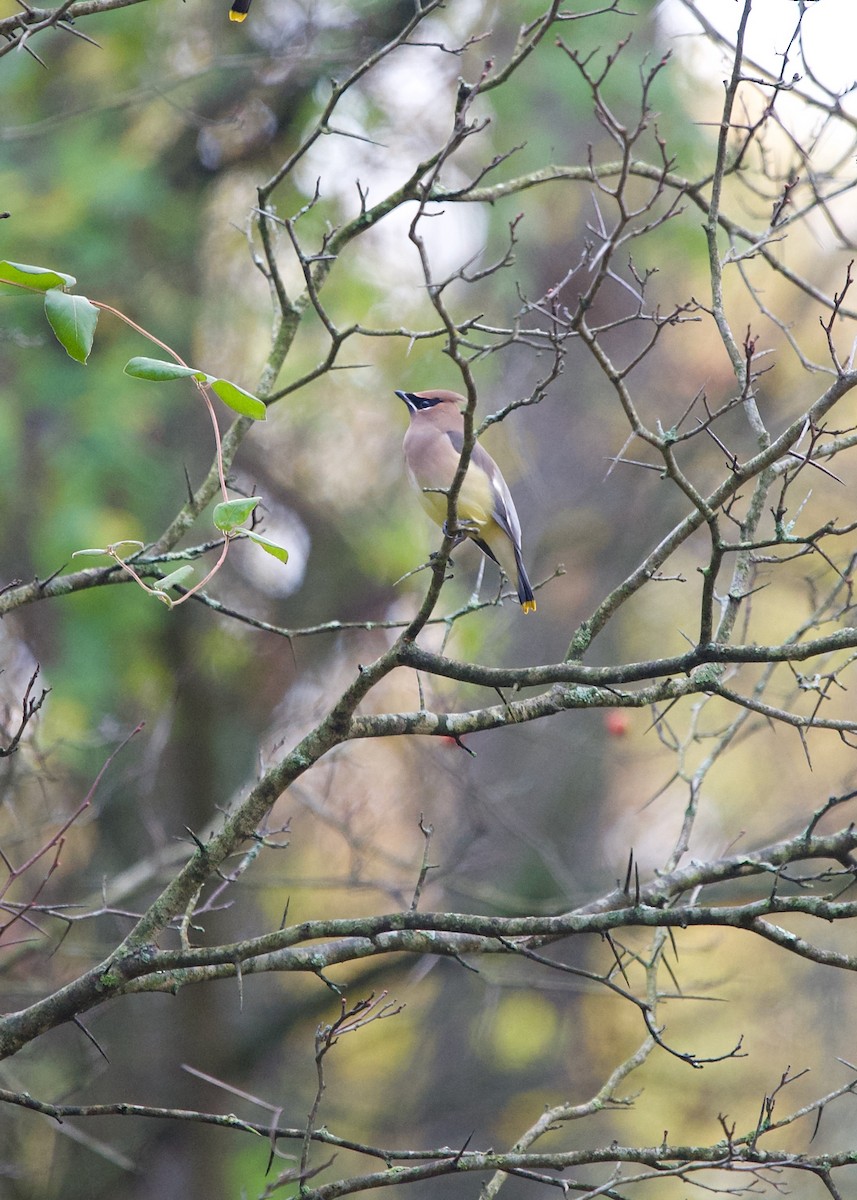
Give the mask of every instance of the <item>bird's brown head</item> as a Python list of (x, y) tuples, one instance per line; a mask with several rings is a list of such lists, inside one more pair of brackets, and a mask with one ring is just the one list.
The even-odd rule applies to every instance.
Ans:
[(459, 394), (452, 391), (440, 389), (418, 392), (407, 392), (398, 390), (394, 393), (406, 404), (412, 416), (439, 407), (445, 407), (451, 405), (459, 410), (466, 402), (465, 398)]

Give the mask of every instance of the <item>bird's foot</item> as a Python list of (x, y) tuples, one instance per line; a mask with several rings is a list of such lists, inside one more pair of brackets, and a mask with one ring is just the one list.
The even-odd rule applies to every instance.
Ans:
[(448, 522), (444, 521), (442, 527), (442, 531), (445, 536), (453, 538), (453, 549), (464, 541), (467, 537), (467, 533), (463, 526), (466, 526), (467, 522), (459, 522), (459, 528), (455, 533), (451, 533), (448, 527)]

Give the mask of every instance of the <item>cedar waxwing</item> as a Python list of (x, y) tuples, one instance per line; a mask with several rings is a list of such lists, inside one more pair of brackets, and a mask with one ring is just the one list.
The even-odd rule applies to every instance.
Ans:
[[(444, 492), (430, 489), (450, 489), (457, 470), (464, 441), (464, 421), (461, 408), (466, 402), (462, 395), (446, 390), (415, 392), (395, 391), (409, 408), (410, 422), (403, 446), (408, 475), (414, 487), (418, 489), (424, 509), (437, 524), (444, 528), (448, 510), (448, 497)], [(476, 442), (457, 500), (457, 515), (462, 537), (469, 536), (488, 557), (495, 561), (517, 588), (518, 598), (524, 613), (537, 610), (534, 595), (522, 560), (520, 524), (510, 492), (497, 465), (481, 445)]]
[(252, 0), (232, 0), (229, 15), (229, 20), (237, 22), (242, 22), (247, 15)]

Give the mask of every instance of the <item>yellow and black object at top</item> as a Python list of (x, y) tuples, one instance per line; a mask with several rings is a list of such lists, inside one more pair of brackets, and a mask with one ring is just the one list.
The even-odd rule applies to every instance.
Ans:
[(240, 22), (244, 21), (250, 8), (251, 0), (233, 0), (229, 12), (229, 18), (231, 21)]

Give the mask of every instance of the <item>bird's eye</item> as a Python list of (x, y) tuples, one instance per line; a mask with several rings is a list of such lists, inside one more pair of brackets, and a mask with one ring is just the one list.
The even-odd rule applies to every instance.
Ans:
[(441, 399), (438, 397), (421, 397), (418, 401), (418, 407), (421, 409), (427, 409), (441, 403)]

